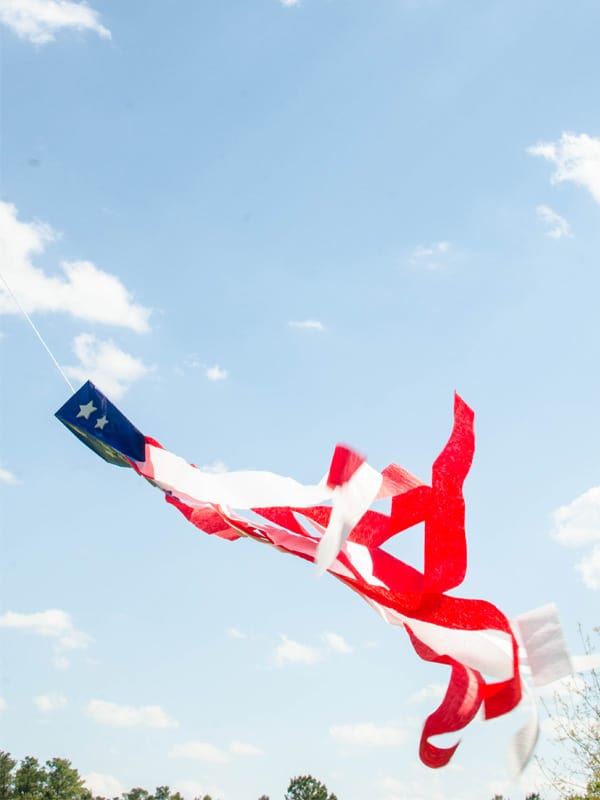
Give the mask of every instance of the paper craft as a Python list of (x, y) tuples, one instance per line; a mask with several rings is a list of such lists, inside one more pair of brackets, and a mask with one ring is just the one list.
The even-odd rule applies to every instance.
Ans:
[[(557, 618), (553, 605), (525, 616), (513, 625), (499, 609), (484, 600), (459, 598), (447, 594), (462, 583), (467, 567), (463, 486), (474, 454), (474, 414), (464, 401), (455, 394), (453, 429), (447, 443), (433, 464), (431, 483), (426, 484), (395, 463), (378, 472), (360, 455), (346, 446), (336, 446), (326, 478), (310, 486), (270, 472), (246, 471), (207, 474), (162, 447), (156, 440), (144, 435), (89, 381), (55, 414), (76, 436), (108, 462), (132, 468), (163, 491), (166, 500), (203, 532), (231, 541), (244, 537), (272, 545), (281, 551), (315, 563), (319, 572), (327, 571), (366, 600), (387, 623), (404, 627), (420, 659), (450, 666), (449, 685), (440, 706), (425, 720), (419, 748), (420, 758), (429, 768), (446, 766), (459, 744), (444, 748), (431, 742), (433, 736), (461, 731), (481, 709), (486, 720), (509, 713), (521, 702), (523, 691), (522, 667), (526, 664), (537, 686), (573, 671)], [(419, 523), (424, 523), (424, 571), (420, 571), (384, 550), (386, 541)], [(538, 729), (534, 703), (528, 723), (516, 735), (511, 746), (511, 762), (516, 773), (524, 768), (534, 748)], [(369, 509), (373, 501), (389, 498), (390, 514)], [(250, 510), (263, 521), (242, 514)], [(515, 635), (522, 630), (521, 649)]]

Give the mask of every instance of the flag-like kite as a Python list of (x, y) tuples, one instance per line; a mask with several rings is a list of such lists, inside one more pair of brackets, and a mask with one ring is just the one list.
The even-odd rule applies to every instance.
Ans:
[[(511, 712), (521, 701), (524, 693), (523, 666), (538, 687), (571, 673), (574, 669), (565, 644), (554, 605), (524, 615), (511, 623), (499, 609), (485, 600), (459, 598), (448, 593), (464, 581), (467, 565), (463, 487), (474, 454), (474, 413), (459, 396), (455, 395), (453, 428), (447, 443), (433, 464), (431, 483), (426, 484), (395, 463), (378, 472), (353, 450), (337, 445), (326, 478), (311, 486), (270, 472), (250, 471), (207, 474), (165, 449), (155, 440), (142, 434), (89, 380), (55, 414), (76, 436), (108, 462), (132, 468), (164, 492), (166, 501), (177, 508), (192, 524), (208, 534), (232, 541), (245, 536), (317, 564), (318, 572), (327, 571), (366, 600), (388, 623), (404, 627), (417, 654), (424, 660), (450, 666), (449, 686), (441, 703), (424, 723), (419, 749), (421, 760), (431, 768), (447, 765), (459, 743), (444, 748), (432, 742), (432, 736), (461, 731), (481, 709), (486, 720)], [(387, 540), (419, 523), (424, 523), (424, 568), (421, 572), (383, 549)], [(513, 738), (510, 754), (513, 771), (523, 770), (535, 746), (538, 728), (535, 706), (532, 702), (528, 722)], [(390, 499), (390, 514), (369, 509), (373, 501), (385, 497)], [(254, 511), (254, 518), (243, 517), (242, 511)]]

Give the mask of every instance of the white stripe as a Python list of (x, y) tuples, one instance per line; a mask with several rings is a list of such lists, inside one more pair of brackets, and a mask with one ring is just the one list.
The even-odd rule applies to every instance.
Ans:
[[(502, 631), (492, 630), (465, 630), (455, 629), (411, 618), (400, 613), (366, 596), (366, 600), (388, 624), (409, 626), (418, 638), (438, 654), (448, 656), (496, 680), (508, 680), (514, 676), (512, 642), (510, 635)], [(365, 581), (371, 585), (386, 586), (373, 575), (373, 564), (367, 549), (353, 543), (347, 543), (343, 549), (353, 566)]]
[(558, 615), (558, 608), (553, 604), (548, 604), (542, 607), (532, 610), (515, 618), (514, 624), (520, 636), (521, 641), (526, 654), (526, 662), (531, 670), (531, 675), (534, 686), (540, 687), (573, 673), (573, 667)]
[(334, 492), (324, 483), (314, 485), (304, 485), (288, 477), (265, 471), (239, 471), (216, 474), (205, 473), (189, 464), (183, 459), (164, 449), (146, 445), (146, 462), (139, 465), (141, 471), (153, 480), (162, 489), (170, 492), (188, 504), (209, 503), (241, 509), (281, 506), (307, 507), (331, 500)]
[(328, 527), (318, 546), (315, 562), (317, 566), (317, 573), (321, 574), (330, 567), (335, 560), (343, 544), (352, 530), (372, 504), (376, 497), (382, 484), (383, 476), (364, 461), (346, 483), (334, 489), (333, 494), (333, 506)]

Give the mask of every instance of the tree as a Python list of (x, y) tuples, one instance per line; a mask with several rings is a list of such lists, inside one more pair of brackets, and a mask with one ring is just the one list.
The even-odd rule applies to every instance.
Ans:
[(140, 787), (134, 787), (128, 792), (122, 793), (123, 800), (150, 800), (151, 796), (147, 790)]
[[(532, 793), (528, 795), (527, 795), (525, 799), (526, 800), (542, 800), (541, 796), (537, 793)], [(493, 800), (505, 800), (504, 796), (496, 794), (492, 799)]]
[(329, 794), (326, 786), (311, 776), (299, 776), (292, 779), (285, 796), (285, 800), (337, 800), (337, 798), (333, 793)]
[(92, 796), (84, 784), (83, 780), (76, 769), (71, 766), (71, 762), (62, 758), (54, 758), (46, 762), (46, 777), (44, 795), (44, 800), (91, 800)]
[(44, 800), (44, 793), (46, 782), (46, 773), (43, 767), (41, 767), (37, 759), (28, 755), (21, 762), (16, 772), (14, 782), (14, 797), (20, 800)]
[[(559, 742), (563, 745), (559, 757), (553, 761), (539, 758), (539, 763), (553, 788), (566, 800), (600, 800), (600, 670), (593, 670), (567, 679), (561, 691), (555, 692), (552, 702), (545, 705), (546, 709)], [(589, 638), (582, 635), (583, 646), (587, 655), (592, 655), (593, 648)], [(596, 634), (600, 634), (600, 628), (595, 628)], [(580, 789), (585, 787), (583, 795)]]
[(9, 753), (0, 750), (0, 800), (8, 800), (13, 796), (14, 778), (14, 768), (16, 764), (15, 760), (11, 758)]

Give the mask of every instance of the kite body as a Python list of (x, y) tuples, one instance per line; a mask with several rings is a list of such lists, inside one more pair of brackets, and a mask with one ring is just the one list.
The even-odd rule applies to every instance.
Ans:
[[(433, 465), (430, 486), (393, 463), (380, 472), (368, 465), (363, 457), (343, 445), (336, 447), (326, 479), (310, 486), (270, 472), (233, 472), (215, 475), (200, 471), (137, 430), (91, 382), (87, 382), (55, 414), (79, 439), (110, 463), (131, 467), (165, 492), (165, 499), (201, 531), (232, 541), (246, 536), (316, 564), (319, 572), (327, 571), (366, 600), (387, 623), (404, 627), (419, 658), (451, 667), (449, 685), (441, 704), (425, 721), (420, 743), (420, 759), (431, 768), (446, 765), (459, 745), (440, 747), (431, 742), (431, 736), (462, 730), (482, 708), (485, 719), (511, 712), (522, 700), (523, 684), (519, 666), (528, 661), (534, 683), (547, 683), (573, 671), (553, 605), (511, 624), (501, 611), (487, 601), (459, 598), (447, 594), (464, 580), (467, 564), (462, 487), (474, 454), (474, 414), (459, 396), (455, 396), (453, 429), (447, 443)], [(424, 568), (421, 572), (387, 552), (383, 547), (390, 538), (419, 523), (424, 523)], [(514, 771), (521, 771), (530, 757), (538, 734), (535, 706), (528, 724), (514, 736), (511, 759)], [(390, 498), (389, 515), (369, 509), (374, 500)], [(250, 509), (261, 521), (243, 516)], [(521, 649), (514, 631), (519, 630)]]

